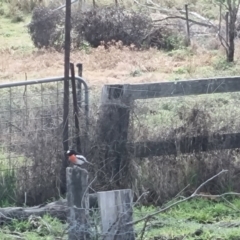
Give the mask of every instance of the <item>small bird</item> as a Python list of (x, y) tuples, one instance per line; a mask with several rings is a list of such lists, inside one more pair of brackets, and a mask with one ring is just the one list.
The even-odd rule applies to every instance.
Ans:
[(82, 165), (86, 163), (93, 165), (92, 163), (88, 162), (84, 156), (80, 155), (79, 156), (75, 150), (69, 150), (68, 149), (67, 154), (69, 158), (69, 161), (73, 163), (74, 164), (78, 165)]

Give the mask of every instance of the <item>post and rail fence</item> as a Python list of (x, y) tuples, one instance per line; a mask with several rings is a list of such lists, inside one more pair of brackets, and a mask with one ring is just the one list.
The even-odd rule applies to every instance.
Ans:
[[(51, 164), (58, 164), (62, 156), (62, 147), (61, 142), (57, 141), (61, 135), (64, 123), (62, 122), (63, 112), (63, 77), (55, 77), (53, 78), (30, 80), (23, 82), (0, 84), (1, 99), (0, 108), (1, 153), (0, 158), (1, 168), (8, 170), (9, 178), (17, 177), (19, 186), (24, 194), (18, 197), (20, 202), (29, 203), (29, 199), (33, 198), (37, 204), (35, 190), (32, 186), (37, 186), (41, 180), (42, 193), (46, 192), (46, 186), (52, 190), (57, 179), (48, 179), (52, 174)], [(121, 167), (128, 164), (130, 151), (134, 157), (144, 158), (142, 157), (169, 155), (227, 149), (240, 148), (240, 133), (227, 133), (187, 137), (163, 139), (157, 141), (133, 142), (129, 141), (128, 136), (131, 108), (135, 101), (140, 99), (171, 98), (222, 93), (233, 93), (240, 92), (240, 77), (224, 77), (216, 78), (168, 82), (133, 84), (117, 84), (105, 85), (102, 91), (100, 115), (97, 128), (97, 132), (101, 138), (101, 144), (107, 146), (106, 153), (106, 166), (108, 161), (114, 171), (110, 173), (120, 179), (124, 177), (120, 171)], [(70, 192), (77, 191), (78, 195), (68, 195), (68, 203), (70, 207), (77, 208), (84, 206), (74, 200), (83, 197), (81, 191), (85, 192), (84, 197), (88, 195), (86, 181), (80, 192), (79, 186), (69, 184), (69, 181), (84, 181), (86, 173), (77, 174), (80, 169), (68, 169), (68, 188)], [(77, 104), (81, 103), (81, 108), (85, 119), (84, 126), (89, 128), (89, 91), (86, 82), (80, 77), (76, 76), (76, 88), (81, 85), (84, 91), (74, 93), (77, 97), (81, 95), (81, 99), (77, 98)], [(113, 199), (113, 206), (124, 201), (130, 204), (132, 196), (131, 190), (112, 190), (114, 192), (98, 193), (98, 202), (104, 209), (105, 199)], [(76, 214), (71, 212), (70, 222), (78, 219), (78, 214), (87, 218), (91, 214), (83, 210)], [(101, 210), (102, 219), (109, 219), (105, 210)], [(75, 134), (74, 116), (70, 121), (70, 125)], [(131, 208), (121, 207), (119, 211), (131, 212)], [(70, 114), (77, 111), (72, 108), (73, 104), (70, 97)], [(69, 141), (75, 141), (75, 135), (73, 134)], [(36, 171), (41, 173), (41, 179), (36, 175)], [(105, 224), (102, 228), (103, 232), (108, 228)], [(34, 179), (31, 183), (26, 180), (30, 178)], [(111, 221), (119, 221), (118, 216)], [(0, 191), (0, 196), (3, 197), (4, 191)], [(16, 199), (13, 191), (10, 195)], [(72, 177), (73, 173), (79, 177)], [(39, 204), (43, 201), (40, 197)], [(124, 200), (123, 195), (128, 197)], [(115, 215), (114, 209), (111, 214)], [(50, 165), (49, 158), (52, 161)]]
[(174, 98), (198, 95), (202, 95), (222, 93), (235, 93), (240, 92), (240, 77), (218, 77), (214, 78), (189, 80), (166, 82), (131, 84), (113, 84), (105, 85), (102, 90), (100, 124), (98, 127), (102, 138), (102, 142), (108, 149), (109, 154), (108, 157), (108, 164), (111, 165), (115, 175), (119, 178), (120, 166), (126, 165), (129, 158), (129, 153), (131, 153), (131, 157), (144, 158), (155, 156), (186, 154), (211, 151), (216, 150), (231, 149), (240, 148), (240, 133), (214, 133), (210, 135), (183, 136), (177, 139), (176, 138), (161, 139), (157, 141), (129, 142), (128, 137), (130, 114), (136, 100), (141, 100), (159, 98)]

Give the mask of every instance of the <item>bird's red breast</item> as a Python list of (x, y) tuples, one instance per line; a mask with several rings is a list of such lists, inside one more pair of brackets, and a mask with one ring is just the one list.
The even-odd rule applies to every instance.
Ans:
[(72, 154), (74, 155), (69, 156), (69, 161), (73, 162), (71, 163), (76, 163), (77, 161), (76, 155)]

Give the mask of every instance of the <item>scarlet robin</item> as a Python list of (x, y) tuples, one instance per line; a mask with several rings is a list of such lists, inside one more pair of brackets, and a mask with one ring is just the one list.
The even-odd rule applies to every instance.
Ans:
[(88, 162), (84, 156), (82, 155), (76, 154), (78, 153), (74, 150), (68, 150), (67, 153), (70, 163), (71, 162), (74, 164), (78, 165), (82, 165), (86, 163), (93, 165), (91, 164), (93, 163)]

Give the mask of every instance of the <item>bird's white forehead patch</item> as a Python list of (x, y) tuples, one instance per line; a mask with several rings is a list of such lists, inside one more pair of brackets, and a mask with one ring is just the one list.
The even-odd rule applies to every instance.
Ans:
[(70, 149), (69, 151), (68, 149), (67, 154), (70, 153)]

